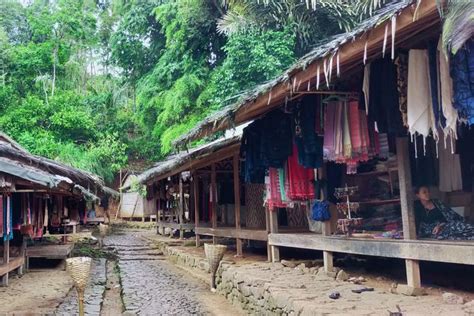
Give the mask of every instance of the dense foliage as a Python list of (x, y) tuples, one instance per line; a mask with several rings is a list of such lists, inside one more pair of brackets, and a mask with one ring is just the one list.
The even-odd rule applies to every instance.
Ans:
[(131, 162), (157, 159), (173, 150), (171, 143), (176, 137), (190, 129), (206, 115), (233, 101), (245, 90), (277, 76), (297, 59), (327, 37), (350, 28), (358, 21), (386, 1), (374, 0), (344, 1), (320, 0), (262, 0), (36, 0), (0, 0), (0, 129), (10, 135), (32, 152), (89, 170), (111, 180), (118, 170)]

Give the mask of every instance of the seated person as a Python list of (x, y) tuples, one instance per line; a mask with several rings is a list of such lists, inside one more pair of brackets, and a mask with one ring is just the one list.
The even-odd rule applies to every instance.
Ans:
[(416, 191), (416, 195), (419, 200), (415, 201), (415, 218), (418, 237), (425, 238), (443, 239), (452, 240), (474, 240), (474, 225), (469, 224), (464, 221), (463, 217), (458, 214), (439, 200), (431, 199), (429, 188), (426, 186), (419, 186)]

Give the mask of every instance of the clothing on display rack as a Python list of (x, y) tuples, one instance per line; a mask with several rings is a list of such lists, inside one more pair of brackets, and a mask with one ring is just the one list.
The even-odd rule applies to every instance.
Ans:
[(441, 126), (443, 127), (444, 135), (445, 140), (448, 137), (453, 138), (457, 138), (457, 132), (458, 114), (457, 110), (453, 107), (453, 82), (451, 77), (449, 73), (449, 66), (448, 57), (444, 53), (441, 39), (440, 39), (437, 47), (439, 63), (439, 78), (438, 83), (440, 94), (440, 104), (442, 111), (442, 115)]
[[(409, 57), (408, 78), (407, 115), (409, 131), (413, 138), (415, 134), (423, 136), (423, 143), (426, 144), (426, 138), (432, 133), (435, 139), (438, 140), (433, 110), (430, 86), (429, 69), (428, 54), (426, 50), (409, 50)], [(418, 156), (418, 152), (416, 151), (414, 156)], [(424, 146), (423, 153), (426, 151)]]
[[(268, 209), (272, 211), (278, 208), (283, 208), (287, 207), (286, 199), (283, 197), (285, 193), (281, 191), (282, 185), (284, 188), (284, 183), (285, 179), (280, 177), (280, 170), (284, 169), (269, 168), (269, 174), (266, 178), (267, 186), (267, 203)], [(283, 183), (280, 182), (283, 181)]]
[(454, 101), (454, 106), (458, 112), (461, 120), (470, 124), (474, 124), (474, 39), (470, 38), (466, 43), (451, 59), (450, 68), (451, 66), (451, 75), (453, 83)]
[(295, 135), (294, 139), (298, 149), (298, 153), (299, 163), (303, 166), (309, 168), (317, 168), (322, 166), (323, 160), (323, 138), (317, 134), (315, 126), (317, 125), (316, 118), (317, 117), (316, 113), (320, 113), (320, 109), (319, 96), (314, 95), (303, 98), (302, 103), (298, 104), (294, 113), (295, 127)]
[(459, 155), (454, 153), (456, 152), (455, 146), (455, 142), (449, 141), (443, 143), (438, 146), (439, 154), (439, 188), (441, 192), (449, 192), (461, 190), (463, 186), (462, 181), (462, 177), (460, 159)]
[(399, 52), (395, 60), (395, 64), (397, 68), (397, 85), (399, 100), (399, 108), (402, 118), (403, 126), (408, 128), (407, 115), (407, 101), (408, 79), (408, 52), (401, 51), (403, 52)]
[(467, 192), (472, 192), (473, 188), (474, 180), (474, 150), (472, 150), (472, 146), (474, 143), (474, 126), (461, 125), (456, 146), (460, 155), (461, 170), (463, 183), (463, 190)]
[(400, 114), (399, 99), (397, 84), (397, 68), (390, 58), (386, 57), (371, 62), (370, 77), (370, 95), (368, 113), (369, 121), (375, 122), (378, 132), (383, 133), (390, 133), (396, 135), (401, 135), (405, 132)]
[(439, 90), (439, 82), (446, 78), (441, 79), (438, 72), (439, 72), (438, 44), (436, 40), (430, 40), (428, 43), (428, 50), (429, 70), (430, 88), (432, 105), (434, 120), (434, 126), (438, 127), (440, 126), (444, 126), (444, 118), (442, 114), (441, 107), (439, 100), (440, 91)]
[(287, 177), (288, 181), (288, 190), (285, 195), (291, 200), (306, 200), (315, 198), (314, 185), (314, 173), (313, 169), (305, 168), (298, 163), (298, 151), (296, 145), (294, 145), (292, 155), (288, 159), (288, 173)]

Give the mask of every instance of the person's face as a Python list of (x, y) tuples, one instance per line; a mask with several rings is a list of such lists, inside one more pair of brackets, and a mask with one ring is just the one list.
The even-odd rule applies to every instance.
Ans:
[(417, 195), (417, 197), (421, 200), (426, 200), (424, 201), (430, 200), (430, 193), (428, 188), (426, 187), (421, 187), (418, 192)]

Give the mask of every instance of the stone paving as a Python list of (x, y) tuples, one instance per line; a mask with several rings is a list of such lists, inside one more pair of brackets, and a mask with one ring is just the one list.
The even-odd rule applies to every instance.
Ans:
[[(99, 260), (94, 260), (91, 269), (91, 273), (90, 280), (85, 292), (85, 304), (84, 309), (86, 315), (99, 315), (101, 310), (106, 281), (106, 259), (97, 259)], [(58, 315), (73, 315), (77, 313), (78, 309), (77, 291), (73, 288), (69, 293), (63, 302), (59, 306), (55, 314)]]
[(187, 315), (206, 314), (205, 308), (200, 303), (196, 293), (206, 290), (205, 285), (198, 281), (182, 277), (171, 264), (166, 261), (160, 250), (152, 247), (142, 238), (145, 233), (141, 232), (128, 231), (126, 235), (117, 234), (106, 237), (104, 241), (105, 246), (116, 251), (119, 259), (118, 263), (122, 287), (122, 296), (126, 314), (149, 315)]

